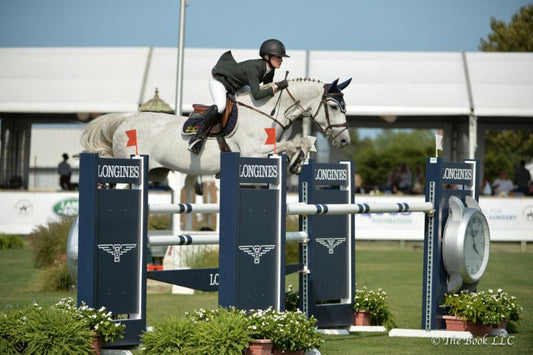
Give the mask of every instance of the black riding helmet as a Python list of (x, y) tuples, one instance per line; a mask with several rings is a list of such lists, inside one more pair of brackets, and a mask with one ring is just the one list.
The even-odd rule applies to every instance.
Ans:
[(265, 41), (261, 45), (260, 49), (259, 54), (262, 59), (265, 55), (281, 57), (290, 57), (286, 54), (285, 47), (282, 42), (276, 39), (269, 39)]

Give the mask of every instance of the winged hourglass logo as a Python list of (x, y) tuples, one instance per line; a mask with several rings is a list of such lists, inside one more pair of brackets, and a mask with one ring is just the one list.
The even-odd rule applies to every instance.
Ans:
[(114, 256), (114, 262), (116, 263), (120, 262), (120, 256), (135, 248), (138, 244), (100, 244), (99, 243), (98, 248), (105, 251)]
[(254, 264), (259, 264), (260, 262), (260, 257), (264, 255), (271, 250), (275, 248), (275, 245), (246, 245), (242, 246), (239, 246), (239, 249), (244, 252), (250, 255), (254, 258)]
[(334, 254), (334, 248), (346, 241), (346, 238), (316, 238), (316, 241), (327, 248), (328, 248), (328, 253), (330, 254)]

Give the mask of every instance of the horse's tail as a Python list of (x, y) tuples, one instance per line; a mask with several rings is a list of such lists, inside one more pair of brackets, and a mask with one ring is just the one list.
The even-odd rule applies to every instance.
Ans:
[(131, 113), (126, 114), (120, 113), (109, 114), (103, 115), (88, 123), (80, 138), (80, 142), (87, 152), (98, 153), (99, 156), (104, 157), (113, 157), (113, 137), (117, 128)]

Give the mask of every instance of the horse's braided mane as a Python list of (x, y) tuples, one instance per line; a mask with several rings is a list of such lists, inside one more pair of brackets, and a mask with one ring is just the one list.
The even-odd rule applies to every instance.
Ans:
[(321, 83), (321, 81), (316, 79), (308, 78), (294, 78), (296, 79), (291, 79), (288, 81), (305, 82), (314, 82)]

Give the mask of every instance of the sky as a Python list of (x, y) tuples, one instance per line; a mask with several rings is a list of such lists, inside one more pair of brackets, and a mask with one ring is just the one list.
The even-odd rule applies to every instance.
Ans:
[[(185, 47), (202, 48), (257, 49), (263, 40), (276, 37), (284, 42), (287, 50), (409, 51), (431, 51), (462, 52), (477, 51), (481, 38), (488, 38), (491, 17), (508, 22), (520, 7), (532, 2), (531, 0), (273, 0), (265, 1), (247, 0), (188, 0), (185, 12)], [(128, 46), (176, 47), (178, 43), (180, 0), (0, 0), (0, 47)]]

